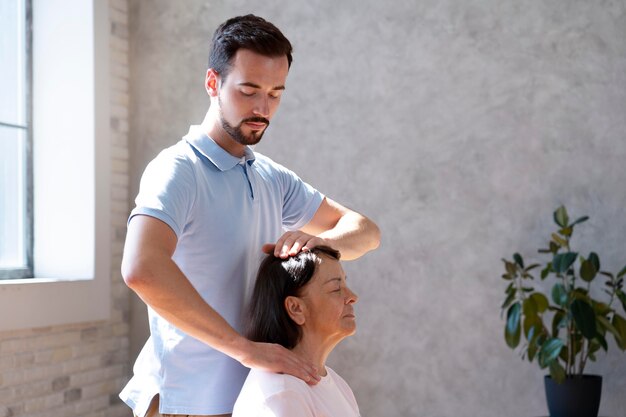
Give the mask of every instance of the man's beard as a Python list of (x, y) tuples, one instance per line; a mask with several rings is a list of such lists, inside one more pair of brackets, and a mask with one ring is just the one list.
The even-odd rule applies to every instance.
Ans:
[[(235, 141), (243, 145), (254, 145), (258, 143), (269, 126), (269, 120), (262, 117), (252, 117), (244, 119), (236, 126), (231, 125), (225, 118), (222, 111), (221, 101), (218, 97), (219, 105), (219, 113), (221, 125), (225, 132), (229, 134)], [(263, 123), (267, 124), (263, 130), (254, 130), (247, 136), (242, 130), (242, 125), (247, 122)]]

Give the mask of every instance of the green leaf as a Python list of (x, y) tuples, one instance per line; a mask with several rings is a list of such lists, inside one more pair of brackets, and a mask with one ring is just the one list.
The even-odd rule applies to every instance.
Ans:
[(575, 299), (571, 305), (571, 311), (577, 328), (578, 328), (585, 338), (590, 339), (594, 338), (597, 334), (596, 326), (595, 313), (590, 305), (586, 302), (580, 299)]
[(526, 316), (536, 316), (537, 314), (537, 306), (535, 301), (530, 297), (529, 297), (524, 300), (523, 305), (523, 314)]
[(566, 247), (568, 244), (567, 240), (566, 240), (562, 238), (558, 235), (556, 233), (552, 233), (551, 237), (555, 243), (562, 247)]
[(533, 337), (530, 342), (528, 346), (528, 352), (527, 350), (528, 356), (528, 362), (532, 362), (536, 355), (538, 350), (538, 346), (535, 342), (537, 335), (533, 335)]
[(571, 236), (573, 232), (573, 229), (570, 225), (569, 227), (563, 228), (560, 231), (559, 229), (559, 233), (563, 235), (569, 237), (567, 238), (571, 237)]
[(600, 275), (601, 274), (608, 277), (612, 280), (614, 279), (614, 275), (612, 273), (604, 271), (600, 271)]
[(595, 339), (594, 339), (590, 341), (588, 349), (589, 349), (589, 353), (590, 355), (595, 353), (596, 352), (602, 347), (599, 342)]
[(554, 213), (553, 218), (554, 216), (554, 221), (561, 227), (567, 227), (568, 225), (569, 219), (566, 208), (564, 206), (560, 206)]
[(596, 315), (600, 315), (605, 316), (609, 314), (612, 310), (607, 304), (601, 302), (597, 302), (593, 300), (592, 301), (592, 306)]
[(556, 254), (560, 248), (560, 246), (554, 242), (552, 241), (551, 240), (549, 244), (550, 247), (550, 251), (554, 254)]
[(580, 277), (586, 282), (590, 282), (594, 279), (597, 274), (598, 270), (590, 259), (583, 261), (580, 268)]
[(626, 293), (620, 290), (619, 289), (616, 293), (617, 296), (620, 301), (625, 312), (626, 312)]
[(595, 338), (601, 346), (605, 351), (605, 352), (608, 351), (608, 346), (605, 338), (601, 334), (597, 334)]
[(567, 319), (565, 313), (561, 312), (556, 312), (553, 317), (552, 324), (552, 333), (553, 337), (558, 337), (558, 332), (560, 328), (563, 328), (567, 326)]
[(620, 339), (621, 341), (621, 335), (620, 333), (606, 317), (599, 315), (597, 317), (596, 315), (597, 324), (600, 327), (609, 332), (612, 333), (618, 342), (618, 346), (621, 342), (617, 340)]
[(618, 278), (623, 276), (626, 275), (626, 266), (624, 266), (624, 267), (617, 275)]
[(532, 335), (540, 333), (543, 327), (543, 324), (540, 318), (536, 315), (531, 315), (529, 316), (524, 316), (523, 327), (524, 334), (527, 340), (532, 340)]
[(541, 348), (538, 358), (540, 366), (544, 368), (547, 366), (558, 357), (560, 352), (564, 345), (564, 343), (561, 339), (557, 338), (551, 338), (546, 341)]
[(568, 361), (569, 353), (569, 349), (570, 347), (566, 345), (561, 351), (559, 355), (560, 359), (565, 363), (569, 362)]
[(565, 381), (566, 377), (566, 373), (565, 370), (558, 360), (554, 360), (554, 361), (550, 363), (550, 375), (554, 381), (560, 384)]
[(575, 261), (577, 257), (577, 253), (571, 252), (565, 252), (567, 253), (558, 254), (554, 256), (552, 263), (552, 268), (554, 272), (562, 274), (566, 272)]
[(530, 299), (533, 299), (537, 307), (537, 313), (541, 313), (545, 312), (548, 308), (549, 304), (549, 302), (546, 296), (540, 293), (535, 293), (530, 296)]
[(520, 254), (519, 253), (515, 253), (514, 255), (513, 253), (513, 258), (515, 262), (520, 266), (518, 267), (524, 268), (524, 263), (522, 258)]
[(521, 331), (520, 320), (521, 306), (519, 302), (512, 304), (507, 313), (507, 322), (505, 328), (505, 340), (508, 346), (513, 349), (517, 347), (519, 343), (520, 339)]
[(540, 266), (540, 264), (533, 264), (529, 266), (525, 269), (525, 272), (528, 272)]
[(516, 268), (515, 264), (508, 261), (504, 260), (505, 263), (505, 267), (508, 274), (513, 277), (516, 276), (517, 272), (517, 268)]
[(570, 225), (570, 227), (575, 226), (577, 224), (579, 224), (588, 220), (589, 218), (588, 216), (584, 216), (579, 218)]
[(512, 302), (515, 298), (516, 293), (516, 289), (514, 287), (513, 290), (509, 292), (507, 297), (501, 307), (501, 309), (506, 309)]
[(565, 306), (568, 300), (568, 295), (564, 287), (561, 283), (556, 283), (553, 287), (551, 292), (552, 298), (555, 303), (556, 304), (560, 306)]
[(552, 263), (548, 263), (545, 268), (541, 271), (541, 279), (544, 280), (549, 274), (552, 270)]
[(626, 350), (626, 319), (614, 313), (612, 321), (613, 327), (616, 329), (620, 336), (619, 341), (617, 337), (615, 339), (619, 348), (622, 350)]
[(600, 261), (599, 257), (595, 252), (591, 252), (588, 258), (588, 261), (591, 261), (596, 271), (600, 271)]

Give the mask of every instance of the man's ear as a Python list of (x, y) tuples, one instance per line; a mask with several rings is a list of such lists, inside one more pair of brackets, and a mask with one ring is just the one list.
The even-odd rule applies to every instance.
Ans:
[(214, 69), (210, 68), (207, 71), (205, 79), (205, 86), (206, 90), (210, 97), (218, 97), (219, 79), (219, 75)]
[(284, 302), (285, 308), (288, 314), (293, 321), (300, 326), (304, 325), (306, 320), (305, 315), (306, 307), (303, 302), (302, 299), (294, 296), (288, 296)]

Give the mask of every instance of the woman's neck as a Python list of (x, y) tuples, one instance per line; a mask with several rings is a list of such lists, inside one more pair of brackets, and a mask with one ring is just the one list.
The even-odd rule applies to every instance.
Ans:
[(326, 371), (325, 365), (327, 357), (337, 344), (337, 342), (325, 341), (320, 341), (313, 337), (303, 334), (302, 338), (298, 344), (291, 350), (302, 358), (308, 361), (316, 367), (320, 376), (326, 376), (327, 372)]

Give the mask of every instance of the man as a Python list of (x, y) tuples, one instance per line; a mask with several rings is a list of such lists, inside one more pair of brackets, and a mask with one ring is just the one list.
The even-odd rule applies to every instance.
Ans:
[(122, 266), (124, 281), (148, 306), (151, 335), (135, 364), (133, 377), (120, 395), (138, 416), (179, 415), (229, 415), (250, 367), (294, 375), (313, 385), (319, 380), (318, 370), (279, 345), (251, 342), (240, 335), (242, 314), (249, 297), (263, 250), (284, 258), (320, 245), (326, 245), (340, 251), (344, 259), (354, 259), (379, 246), (379, 229), (369, 219), (325, 197), (288, 170), (248, 148), (260, 141), (279, 104), (291, 62), (291, 44), (275, 26), (259, 17), (250, 15), (228, 19), (214, 33), (205, 86), (212, 102), (203, 123), (192, 127), (182, 141), (160, 153), (145, 170), (134, 210), (130, 216)]

